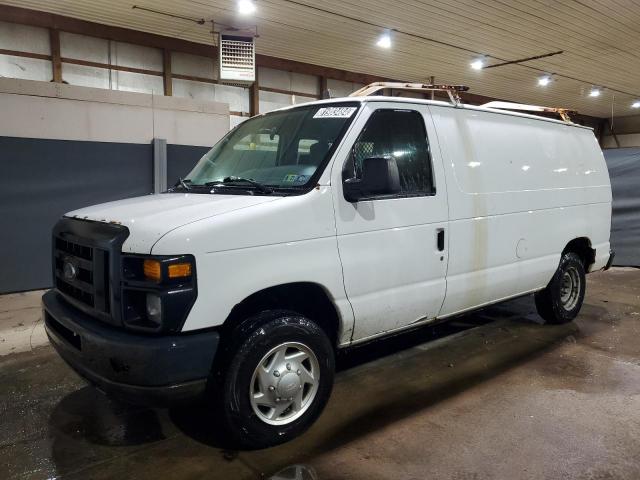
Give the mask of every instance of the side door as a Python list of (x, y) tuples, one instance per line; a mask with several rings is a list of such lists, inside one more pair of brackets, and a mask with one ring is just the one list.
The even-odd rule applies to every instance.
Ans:
[[(338, 247), (342, 265), (346, 293), (354, 311), (355, 325), (352, 341), (360, 340), (434, 318), (438, 315), (444, 299), (446, 288), (448, 211), (446, 186), (434, 128), (427, 106), (388, 102), (366, 102), (345, 146), (338, 154), (332, 173)], [(346, 200), (343, 191), (344, 179), (361, 177), (363, 160), (369, 157), (392, 157), (397, 163), (402, 192), (352, 203)]]

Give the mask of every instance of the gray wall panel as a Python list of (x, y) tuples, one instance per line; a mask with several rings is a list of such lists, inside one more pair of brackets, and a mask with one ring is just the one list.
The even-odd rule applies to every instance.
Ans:
[(183, 145), (167, 144), (167, 180), (168, 186), (174, 185), (180, 177), (184, 177), (188, 174), (198, 161), (210, 148), (206, 147)]
[(1, 243), (0, 258), (3, 266), (0, 278), (0, 293), (44, 288), (51, 286), (51, 230), (54, 224), (65, 212), (93, 204), (151, 193), (153, 189), (152, 146), (136, 144), (36, 139), (28, 138), (0, 137), (0, 163), (2, 170), (0, 181), (0, 237)]
[(612, 216), (611, 244), (616, 253), (614, 260), (614, 265), (623, 266), (640, 266), (640, 148), (623, 148), (621, 149), (606, 149), (604, 153), (611, 179), (613, 199)]

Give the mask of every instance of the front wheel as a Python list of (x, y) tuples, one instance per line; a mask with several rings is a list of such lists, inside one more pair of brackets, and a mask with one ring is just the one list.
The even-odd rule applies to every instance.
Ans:
[(240, 447), (251, 448), (263, 448), (285, 442), (301, 434), (315, 421), (322, 411), (332, 390), (334, 370), (334, 353), (330, 342), (323, 330), (311, 320), (292, 312), (274, 311), (263, 313), (246, 321), (230, 338), (231, 343), (227, 362), (219, 367), (222, 380), (218, 395), (220, 412), (228, 431)]
[(584, 298), (586, 286), (585, 270), (582, 261), (578, 255), (572, 252), (568, 252), (563, 255), (557, 270), (545, 289), (535, 294), (535, 302), (538, 313), (547, 323), (558, 324), (570, 322), (577, 316), (581, 308)]

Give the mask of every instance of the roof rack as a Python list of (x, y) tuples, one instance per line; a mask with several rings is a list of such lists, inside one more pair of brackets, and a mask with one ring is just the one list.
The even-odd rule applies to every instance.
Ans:
[(465, 92), (469, 90), (469, 86), (461, 85), (435, 84), (409, 83), (397, 82), (376, 82), (365, 86), (350, 94), (350, 97), (356, 97), (369, 96), (381, 90), (388, 89), (429, 92), (440, 91), (446, 92), (455, 106), (461, 105), (460, 92)]
[(562, 120), (568, 123), (573, 123), (569, 115), (576, 113), (576, 111), (564, 108), (548, 107), (515, 103), (502, 101), (493, 101), (482, 105), (481, 107), (506, 110), (527, 111), (550, 113), (555, 113), (559, 115)]

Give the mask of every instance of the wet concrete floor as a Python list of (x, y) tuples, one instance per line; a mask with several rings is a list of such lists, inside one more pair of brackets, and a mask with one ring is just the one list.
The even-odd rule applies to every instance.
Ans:
[(238, 452), (226, 450), (224, 439), (217, 436), (215, 421), (205, 408), (154, 410), (112, 402), (81, 381), (48, 346), (0, 357), (0, 479), (103, 479), (112, 478), (145, 479), (437, 479), (473, 480), (490, 479), (640, 479), (640, 270), (618, 269), (590, 275), (585, 306), (575, 323), (560, 326), (542, 326), (529, 296), (439, 325), (430, 327), (341, 353), (335, 390), (326, 410), (315, 425), (301, 438), (281, 446), (260, 451)]

